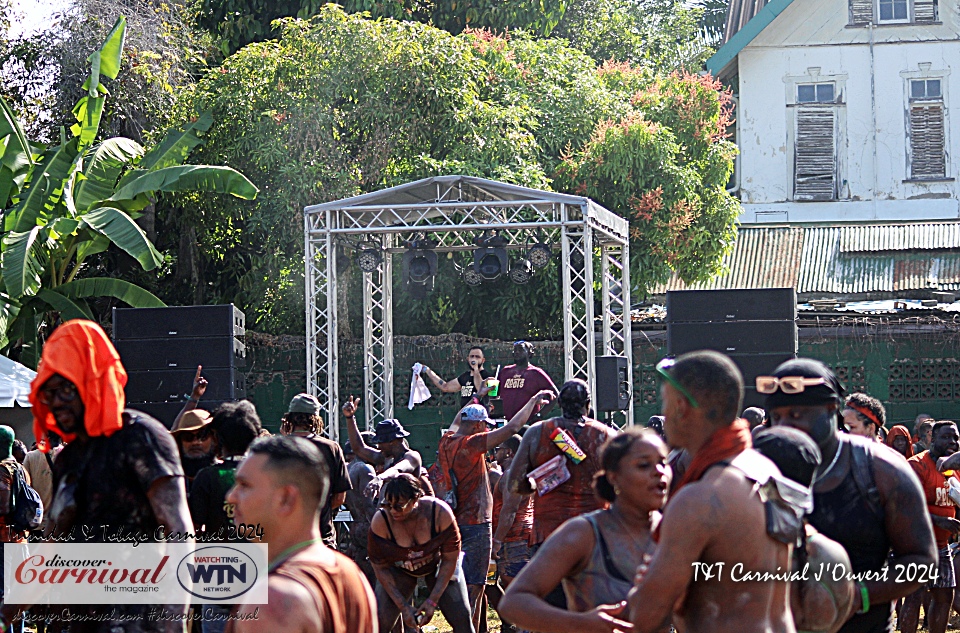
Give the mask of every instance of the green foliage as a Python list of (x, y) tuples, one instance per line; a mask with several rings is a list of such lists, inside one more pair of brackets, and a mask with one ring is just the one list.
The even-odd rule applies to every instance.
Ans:
[[(609, 61), (628, 62), (636, 68), (643, 68), (663, 74), (683, 68), (698, 70), (713, 51), (709, 47), (715, 44), (715, 40), (704, 37), (704, 27), (701, 23), (705, 10), (695, 4), (679, 2), (675, 0), (584, 0), (571, 6), (553, 35), (566, 39), (576, 48), (582, 50), (599, 62)], [(726, 0), (702, 0), (707, 3)]]
[[(210, 112), (214, 121), (197, 153), (206, 162), (227, 162), (250, 176), (262, 190), (255, 204), (181, 196), (158, 208), (158, 220), (168, 229), (160, 250), (178, 250), (176, 280), (157, 289), (169, 301), (234, 302), (244, 307), (251, 328), (276, 333), (303, 332), (303, 207), (435, 175), (458, 174), (479, 176), (528, 186), (583, 193), (583, 186), (597, 186), (594, 196), (616, 213), (633, 218), (630, 195), (640, 196), (659, 186), (676, 188), (676, 199), (698, 204), (688, 225), (675, 230), (677, 252), (669, 251), (676, 268), (689, 278), (698, 264), (683, 240), (701, 245), (700, 268), (712, 272), (730, 239), (738, 205), (721, 186), (732, 165), (732, 146), (715, 133), (722, 120), (718, 93), (688, 77), (656, 80), (651, 70), (618, 63), (601, 66), (564, 41), (470, 29), (456, 36), (415, 22), (366, 19), (329, 6), (311, 21), (281, 21), (279, 39), (246, 46), (204, 77), (193, 92), (184, 94), (178, 115), (185, 123), (199, 111)], [(539, 272), (529, 286), (516, 286), (508, 281), (472, 290), (453, 277), (453, 262), (441, 258), (436, 290), (425, 300), (413, 300), (400, 289), (395, 295), (395, 332), (402, 334), (453, 331), (509, 337), (546, 334), (549, 327), (559, 328), (559, 288), (555, 266)], [(585, 164), (597, 153), (613, 152), (622, 162), (646, 165), (651, 156), (661, 157), (663, 164), (595, 176)], [(654, 267), (635, 277), (638, 286), (663, 277), (669, 265), (653, 256), (648, 242), (636, 236), (631, 259)], [(354, 267), (339, 280), (341, 303), (359, 318), (360, 275)], [(642, 138), (606, 139), (607, 131), (621, 124), (635, 126), (645, 117), (663, 129)], [(616, 196), (600, 190), (602, 178), (610, 178)], [(350, 320), (342, 320), (341, 334), (350, 335)]]
[[(522, 29), (541, 35), (548, 35), (559, 23), (568, 7), (569, 0), (341, 0), (340, 4), (347, 13), (361, 13), (373, 18), (385, 18), (429, 24), (456, 35), (468, 28), (486, 28), (501, 31)], [(327, 0), (200, 0), (199, 26), (220, 36), (222, 53), (231, 54), (247, 44), (275, 38), (281, 33), (274, 21), (283, 18), (308, 18), (321, 14), (327, 4)]]
[(62, 127), (60, 144), (47, 148), (28, 144), (21, 125), (0, 97), (2, 143), (0, 147), (0, 207), (5, 221), (0, 249), (0, 292), (3, 296), (3, 309), (0, 313), (0, 349), (17, 349), (22, 363), (35, 366), (43, 335), (63, 319), (94, 317), (88, 301), (106, 297), (118, 299), (138, 308), (164, 305), (156, 296), (126, 281), (105, 277), (76, 278), (90, 273), (89, 259), (114, 245), (138, 262), (144, 270), (155, 270), (164, 259), (134, 220), (150, 202), (149, 196), (160, 191), (194, 191), (230, 193), (250, 200), (258, 190), (238, 172), (226, 167), (180, 165), (194, 145), (182, 143), (188, 133), (174, 129), (156, 149), (145, 154), (140, 144), (125, 138), (110, 138), (96, 145), (107, 90), (100, 81), (115, 79), (120, 71), (126, 22), (120, 18), (99, 49), (89, 56), (90, 72), (83, 86), (85, 93), (73, 110), (77, 123), (70, 128), (70, 138)]
[[(686, 282), (705, 281), (719, 271), (721, 257), (733, 246), (739, 204), (724, 190), (731, 173), (735, 147), (725, 137), (731, 111), (729, 96), (713, 78), (677, 73), (655, 80), (631, 99), (636, 110), (623, 119), (603, 121), (596, 129), (590, 141), (565, 160), (558, 173), (557, 186), (588, 196), (629, 220), (631, 227), (631, 282), (643, 290), (666, 281), (674, 270)], [(607, 66), (606, 73), (617, 86), (629, 81), (629, 70)]]

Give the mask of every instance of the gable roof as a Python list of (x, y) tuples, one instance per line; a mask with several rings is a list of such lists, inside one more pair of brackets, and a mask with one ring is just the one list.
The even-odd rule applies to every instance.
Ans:
[(715, 76), (720, 76), (726, 67), (735, 60), (738, 54), (748, 45), (781, 13), (791, 4), (793, 0), (731, 0), (728, 10), (724, 36), (725, 42), (717, 52), (707, 60), (706, 65), (708, 71)]

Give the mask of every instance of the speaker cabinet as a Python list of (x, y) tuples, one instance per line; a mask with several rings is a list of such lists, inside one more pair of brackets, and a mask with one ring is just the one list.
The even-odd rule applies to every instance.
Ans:
[[(128, 381), (125, 389), (127, 400), (134, 409), (134, 403), (169, 402), (183, 403), (183, 398), (191, 389), (197, 366), (182, 369), (146, 371), (133, 371), (128, 373)], [(245, 377), (233, 368), (208, 369), (204, 368), (203, 375), (209, 382), (201, 404), (207, 401), (222, 401), (242, 399), (246, 394)]]
[(698, 350), (713, 350), (728, 354), (771, 354), (775, 353), (795, 355), (797, 351), (797, 327), (795, 321), (737, 321), (733, 322), (687, 323), (667, 323), (668, 354), (677, 355)]
[[(183, 408), (184, 402), (142, 402), (128, 404), (128, 408), (146, 413), (160, 422), (168, 428), (172, 427), (176, 417)], [(212, 413), (223, 402), (202, 400), (198, 408)]]
[(796, 293), (794, 288), (774, 288), (772, 289), (738, 290), (712, 290), (672, 291), (668, 292), (666, 302), (668, 323), (685, 322), (760, 321), (795, 321), (797, 317)]
[(226, 337), (243, 336), (245, 332), (245, 315), (232, 304), (224, 305), (152, 308), (113, 308), (113, 337), (115, 341), (134, 339), (165, 339), (208, 337)]
[(243, 343), (231, 336), (227, 337), (159, 339), (123, 339), (116, 341), (115, 346), (126, 369), (130, 371), (191, 368), (195, 370), (198, 365), (203, 365), (204, 372), (216, 368), (242, 367), (246, 365), (246, 350)]
[(620, 356), (598, 356), (595, 361), (596, 393), (594, 399), (595, 408), (598, 412), (626, 410), (631, 404), (631, 387), (628, 377), (627, 359)]

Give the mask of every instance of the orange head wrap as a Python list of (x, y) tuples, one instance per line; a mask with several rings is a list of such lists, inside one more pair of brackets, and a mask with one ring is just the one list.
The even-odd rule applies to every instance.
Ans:
[(92, 321), (70, 320), (56, 329), (44, 346), (37, 374), (31, 385), (30, 401), (34, 418), (34, 434), (41, 451), (49, 451), (47, 436), (51, 430), (68, 442), (74, 439), (75, 435), (63, 433), (56, 425), (54, 417), (47, 406), (40, 401), (40, 389), (53, 375), (59, 375), (73, 383), (84, 406), (84, 426), (88, 435), (94, 437), (111, 435), (122, 427), (122, 412), (125, 406), (124, 387), (127, 381), (127, 374), (113, 345), (101, 327)]
[(884, 443), (888, 446), (892, 448), (894, 438), (901, 436), (906, 438), (907, 442), (907, 453), (904, 457), (909, 458), (914, 456), (914, 452), (910, 434), (907, 428), (902, 425), (895, 425), (889, 432)]

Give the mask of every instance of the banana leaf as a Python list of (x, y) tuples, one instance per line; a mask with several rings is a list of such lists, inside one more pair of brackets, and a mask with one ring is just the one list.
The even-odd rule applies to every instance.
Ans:
[(81, 221), (95, 231), (105, 236), (139, 262), (145, 271), (153, 270), (162, 263), (162, 257), (144, 233), (127, 214), (120, 210), (112, 207), (100, 207), (81, 216)]
[(162, 191), (167, 192), (193, 191), (223, 193), (227, 193), (246, 200), (255, 199), (259, 189), (243, 175), (230, 167), (199, 165), (185, 165), (183, 166), (169, 167), (137, 175), (126, 183), (121, 185), (119, 189), (108, 201), (117, 201), (130, 200), (143, 193)]
[(152, 293), (129, 282), (112, 278), (88, 278), (70, 282), (57, 287), (56, 291), (64, 296), (72, 299), (104, 297), (113, 297), (133, 307), (139, 308), (154, 307), (166, 307), (164, 303)]
[(41, 289), (36, 296), (61, 314), (63, 320), (78, 319), (87, 319), (92, 320), (93, 316), (88, 307), (81, 302), (77, 303), (65, 296), (55, 290)]
[(19, 232), (26, 232), (36, 225), (38, 220), (45, 212), (53, 209), (63, 192), (63, 188), (76, 169), (78, 152), (78, 138), (73, 138), (67, 142), (45, 152), (42, 162), (36, 164), (19, 202), (10, 212), (6, 220), (7, 229)]
[(155, 170), (183, 164), (193, 149), (203, 142), (196, 133), (206, 132), (211, 126), (213, 122), (212, 116), (205, 112), (200, 115), (197, 120), (192, 122), (183, 130), (170, 129), (166, 132), (162, 141), (143, 156), (139, 166), (146, 170)]
[(96, 204), (109, 198), (115, 193), (118, 180), (125, 167), (143, 155), (144, 149), (141, 145), (130, 139), (119, 137), (106, 140), (89, 150), (86, 154), (82, 171), (84, 178), (76, 183), (73, 200), (76, 207), (81, 213), (90, 209)]
[(47, 255), (45, 247), (46, 236), (44, 227), (36, 226), (29, 231), (8, 233), (3, 239), (3, 249), (0, 266), (6, 288), (10, 295), (16, 299), (21, 297), (35, 295), (41, 283), (41, 276), (47, 263)]

